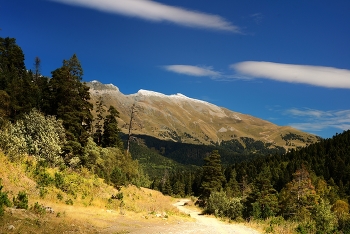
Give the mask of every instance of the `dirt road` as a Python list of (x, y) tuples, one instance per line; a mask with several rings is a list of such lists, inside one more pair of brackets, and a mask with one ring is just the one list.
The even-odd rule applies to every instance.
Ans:
[(175, 203), (174, 205), (182, 212), (190, 215), (196, 221), (186, 221), (175, 223), (166, 223), (160, 224), (146, 225), (142, 227), (140, 226), (132, 230), (130, 228), (127, 233), (146, 234), (195, 234), (193, 233), (200, 234), (257, 234), (261, 233), (243, 225), (237, 224), (229, 224), (222, 222), (217, 219), (203, 215), (198, 211), (193, 208), (183, 205), (190, 200), (182, 199)]
[[(259, 234), (259, 232), (242, 225), (236, 224), (229, 224), (222, 222), (215, 218), (203, 215), (198, 211), (194, 210), (189, 207), (183, 205), (189, 200), (183, 199), (174, 204), (179, 210), (190, 215), (193, 218), (197, 221), (191, 225), (191, 228), (187, 229), (183, 229), (172, 233), (203, 233), (224, 234)], [(185, 224), (183, 225), (188, 226), (189, 224)]]

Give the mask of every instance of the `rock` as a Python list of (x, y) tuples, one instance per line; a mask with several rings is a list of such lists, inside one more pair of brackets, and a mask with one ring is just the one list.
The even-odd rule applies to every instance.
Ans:
[(54, 209), (53, 209), (50, 207), (45, 207), (46, 212), (50, 213), (54, 213)]
[(13, 231), (11, 230), (15, 230), (15, 227), (13, 225), (9, 225), (8, 228), (8, 230)]

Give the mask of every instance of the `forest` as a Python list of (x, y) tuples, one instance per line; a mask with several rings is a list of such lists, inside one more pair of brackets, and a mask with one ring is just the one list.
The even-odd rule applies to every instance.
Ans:
[[(233, 142), (224, 142), (220, 145), (212, 146), (200, 146), (186, 145), (173, 142), (160, 142), (156, 139), (144, 137), (140, 142), (132, 142), (129, 153), (125, 148), (127, 137), (122, 136), (117, 122), (118, 110), (112, 106), (105, 106), (102, 99), (94, 103), (90, 102), (89, 88), (83, 81), (83, 69), (76, 54), (67, 60), (63, 60), (61, 66), (51, 72), (51, 77), (44, 77), (40, 71), (41, 60), (37, 57), (33, 59), (33, 68), (27, 69), (24, 62), (24, 53), (13, 37), (0, 39), (0, 149), (12, 162), (21, 161), (28, 155), (38, 162), (35, 177), (45, 187), (45, 181), (60, 181), (59, 175), (55, 178), (48, 178), (44, 168), (58, 168), (63, 171), (67, 169), (77, 171), (88, 170), (115, 187), (131, 184), (158, 190), (165, 194), (178, 197), (193, 196), (198, 197), (197, 204), (203, 207), (206, 213), (219, 217), (238, 221), (251, 220), (270, 220), (271, 224), (265, 233), (273, 233), (274, 225), (287, 221), (297, 222), (296, 233), (350, 233), (350, 216), (349, 212), (350, 192), (350, 130), (303, 148), (286, 152), (283, 148), (268, 152), (263, 142), (252, 142), (248, 137), (245, 144), (255, 150), (255, 154)], [(7, 204), (0, 198), (0, 210)]]

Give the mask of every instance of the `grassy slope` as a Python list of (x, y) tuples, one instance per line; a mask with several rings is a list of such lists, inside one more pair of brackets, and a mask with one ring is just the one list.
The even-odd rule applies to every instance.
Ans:
[[(185, 218), (171, 205), (173, 201), (172, 197), (164, 196), (159, 192), (143, 188), (137, 188), (133, 186), (124, 187), (119, 191), (108, 185), (85, 170), (78, 173), (71, 171), (61, 172), (64, 176), (66, 182), (72, 185), (72, 192), (66, 193), (58, 189), (52, 184), (44, 188), (46, 192), (45, 197), (40, 197), (40, 190), (33, 178), (31, 170), (27, 170), (26, 163), (16, 164), (8, 161), (7, 157), (0, 153), (0, 178), (2, 178), (3, 191), (8, 192), (8, 195), (11, 200), (20, 191), (24, 191), (28, 194), (29, 202), (29, 207), (31, 207), (37, 202), (42, 205), (52, 207), (55, 212), (54, 214), (48, 213), (41, 215), (31, 210), (20, 210), (12, 208), (7, 208), (4, 216), (0, 218), (0, 233), (7, 233), (9, 225), (14, 225), (16, 233), (61, 233), (67, 231), (72, 231), (82, 233), (95, 233), (98, 231), (108, 230), (113, 224), (115, 230), (123, 231), (138, 225), (141, 226), (148, 223), (157, 222), (170, 222)], [(123, 193), (123, 200), (111, 199), (111, 195), (119, 193)], [(47, 172), (52, 175), (59, 170), (50, 168)], [(73, 205), (68, 205), (64, 202), (69, 199), (73, 200)], [(61, 200), (56, 197), (59, 192), (63, 197)], [(163, 215), (160, 219), (154, 215), (159, 213)], [(163, 220), (166, 213), (166, 221)]]

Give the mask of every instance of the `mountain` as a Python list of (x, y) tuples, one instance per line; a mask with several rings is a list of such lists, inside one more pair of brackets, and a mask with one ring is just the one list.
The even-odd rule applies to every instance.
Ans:
[(135, 105), (135, 113), (132, 125), (132, 133), (135, 135), (145, 135), (164, 140), (191, 144), (210, 145), (216, 145), (229, 142), (238, 142), (245, 148), (248, 139), (253, 139), (253, 141), (260, 141), (268, 145), (268, 147), (280, 147), (289, 148), (302, 147), (311, 143), (319, 141), (319, 137), (298, 130), (288, 126), (278, 126), (270, 122), (248, 115), (232, 111), (222, 107), (217, 106), (208, 102), (187, 97), (181, 94), (167, 95), (156, 92), (144, 90), (139, 90), (136, 94), (125, 95), (119, 91), (117, 87), (111, 84), (103, 84), (97, 81), (93, 81), (86, 84), (90, 87), (91, 101), (94, 105), (100, 96), (101, 96), (105, 106), (113, 105), (120, 112), (119, 125), (123, 133), (128, 133), (132, 105)]

